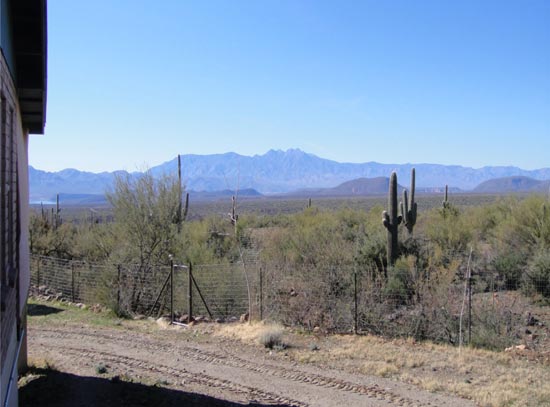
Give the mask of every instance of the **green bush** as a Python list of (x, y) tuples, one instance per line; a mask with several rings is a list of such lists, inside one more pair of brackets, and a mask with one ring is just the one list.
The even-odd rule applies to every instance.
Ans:
[(524, 264), (523, 257), (516, 253), (513, 252), (509, 253), (505, 253), (498, 256), (492, 261), (492, 265), (496, 271), (503, 280), (506, 289), (511, 290), (515, 290), (519, 288), (521, 281), (522, 271)]
[(545, 299), (550, 299), (550, 251), (542, 251), (534, 256), (528, 265), (528, 270), (525, 275), (526, 283), (526, 289), (531, 292), (535, 292), (541, 294)]
[(397, 305), (407, 303), (413, 294), (412, 289), (412, 282), (409, 264), (405, 258), (399, 258), (394, 267), (388, 268), (388, 278), (383, 290), (383, 295), (391, 302)]

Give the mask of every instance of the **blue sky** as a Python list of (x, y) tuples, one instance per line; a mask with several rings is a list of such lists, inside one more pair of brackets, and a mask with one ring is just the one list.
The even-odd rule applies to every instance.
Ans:
[(135, 170), (165, 162), (179, 153), (209, 154), (231, 151), (247, 155), (262, 154), (271, 149), (296, 148), (340, 162), (435, 163), (480, 167), (486, 165), (513, 165), (528, 169), (550, 166), (550, 0), (506, 1), (298, 1), (263, 1), (97, 0), (91, 1), (53, 0), (48, 2), (48, 97), (46, 135), (30, 137), (30, 165), (50, 171), (71, 167), (95, 172), (118, 169)]

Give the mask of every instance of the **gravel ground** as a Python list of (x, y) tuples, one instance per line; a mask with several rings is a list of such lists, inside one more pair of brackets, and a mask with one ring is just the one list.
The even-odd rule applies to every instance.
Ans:
[(285, 359), (284, 352), (269, 352), (258, 346), (247, 345), (234, 340), (196, 332), (192, 334), (191, 329), (159, 328), (140, 329), (141, 325), (115, 327), (90, 325), (83, 323), (53, 320), (46, 323), (29, 322), (29, 358), (34, 361), (47, 361), (54, 369), (34, 369), (20, 384), (21, 406), (106, 406), (113, 405), (136, 406), (320, 406), (474, 406), (471, 401), (425, 391), (411, 385), (377, 377), (350, 373), (345, 371), (298, 363)]

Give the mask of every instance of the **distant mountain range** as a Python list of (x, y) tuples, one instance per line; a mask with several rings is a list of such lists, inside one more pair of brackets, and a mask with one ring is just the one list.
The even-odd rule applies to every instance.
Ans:
[[(375, 178), (360, 178), (345, 182), (333, 188), (313, 188), (301, 189), (287, 193), (286, 196), (298, 196), (302, 197), (306, 196), (311, 197), (319, 197), (358, 196), (364, 196), (383, 195), (388, 193), (389, 183), (389, 177), (377, 177)], [(400, 193), (403, 188), (401, 185), (397, 185)]]
[[(240, 191), (249, 190), (249, 194), (282, 194), (305, 189), (312, 193), (335, 196), (347, 195), (381, 194), (387, 192), (387, 177), (396, 170), (400, 185), (409, 185), (410, 169), (416, 167), (416, 184), (419, 191), (439, 190), (447, 184), (455, 190), (482, 192), (495, 192), (544, 190), (544, 185), (536, 182), (550, 180), (550, 168), (529, 171), (510, 166), (474, 168), (433, 164), (382, 164), (374, 162), (360, 163), (343, 163), (321, 158), (297, 149), (291, 149), (286, 151), (272, 150), (263, 155), (245, 156), (234, 153), (207, 155), (182, 155), (182, 173), (187, 189), (206, 198), (218, 195), (215, 191)], [(45, 172), (29, 166), (30, 190), (31, 202), (50, 201), (58, 193), (70, 194), (101, 195), (112, 186), (115, 175), (122, 171), (94, 173), (68, 169), (57, 172)], [(177, 173), (177, 157), (150, 169), (154, 175)], [(494, 179), (509, 179), (496, 184)], [(494, 181), (484, 186), (485, 181)], [(512, 181), (518, 177), (523, 181)], [(535, 182), (527, 182), (528, 177)]]
[(489, 180), (482, 183), (475, 188), (474, 188), (473, 192), (480, 193), (491, 193), (514, 192), (529, 192), (548, 193), (550, 188), (550, 181), (541, 181), (531, 178), (523, 176), (516, 176), (514, 177), (507, 177)]

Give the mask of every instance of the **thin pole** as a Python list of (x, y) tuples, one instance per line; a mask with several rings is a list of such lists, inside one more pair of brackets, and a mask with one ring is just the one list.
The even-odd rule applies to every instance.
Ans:
[(469, 312), (468, 319), (468, 343), (470, 346), (471, 342), (472, 318), (472, 285), (471, 270), (470, 268), (468, 275), (468, 314)]
[(120, 313), (120, 308), (121, 290), (121, 264), (117, 265), (117, 308), (119, 311)]
[(191, 277), (194, 285), (205, 307), (209, 316), (212, 320), (213, 317), (213, 314), (212, 314), (202, 293), (193, 275)]
[(75, 276), (74, 263), (71, 263), (71, 295), (72, 301), (74, 304), (75, 300)]
[(263, 270), (260, 266), (260, 294), (260, 320), (263, 320)]
[(357, 273), (355, 269), (354, 271), (354, 333), (357, 334), (358, 332), (358, 300), (357, 281)]
[[(151, 315), (154, 309), (158, 303), (167, 285), (170, 280), (170, 273), (169, 273), (166, 278), (160, 291), (154, 303), (149, 312), (149, 315)], [(162, 311), (162, 308), (159, 310)]]
[(192, 303), (192, 290), (193, 284), (192, 267), (192, 263), (189, 263), (188, 272), (188, 323), (191, 323), (192, 319), (193, 306)]
[(181, 170), (181, 158), (179, 154), (178, 155), (178, 203), (179, 203), (178, 207), (177, 222), (178, 232), (182, 231), (181, 230), (182, 214), (182, 191)]
[(174, 267), (173, 260), (171, 260), (170, 265), (171, 269), (170, 274), (170, 316), (171, 314), (170, 324), (172, 324), (174, 320), (174, 301), (173, 303), (174, 297), (174, 286), (173, 281)]

